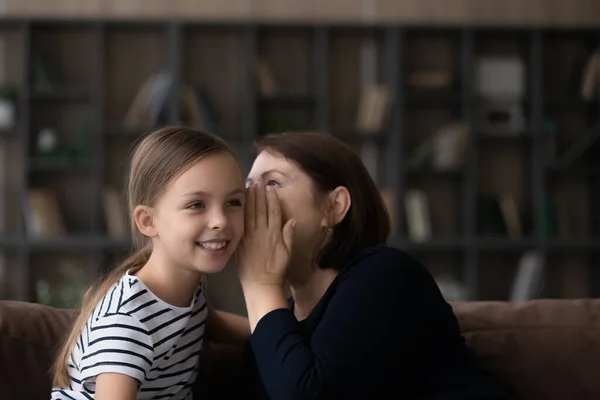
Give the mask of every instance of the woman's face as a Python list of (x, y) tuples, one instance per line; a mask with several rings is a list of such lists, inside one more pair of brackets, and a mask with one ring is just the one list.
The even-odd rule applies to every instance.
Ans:
[(305, 173), (294, 163), (275, 153), (263, 151), (256, 158), (247, 179), (249, 184), (260, 182), (276, 189), (282, 209), (283, 217), (283, 223), (292, 218), (298, 222), (295, 229), (292, 269), (297, 265), (311, 263), (313, 258), (321, 247), (326, 237), (326, 196), (317, 193), (310, 177)]

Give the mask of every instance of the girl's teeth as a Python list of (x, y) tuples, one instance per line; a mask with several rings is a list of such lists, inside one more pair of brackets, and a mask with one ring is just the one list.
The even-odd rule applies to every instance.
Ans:
[(216, 243), (218, 242), (212, 242), (208, 243), (200, 243), (201, 246), (208, 249), (215, 250), (222, 249), (224, 246), (225, 248), (226, 243), (224, 242)]

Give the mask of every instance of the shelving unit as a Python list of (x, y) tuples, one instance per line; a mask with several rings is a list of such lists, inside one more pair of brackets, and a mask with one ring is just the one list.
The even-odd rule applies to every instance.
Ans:
[[(107, 237), (100, 195), (105, 184), (121, 187), (129, 150), (141, 132), (124, 129), (123, 120), (137, 90), (150, 75), (165, 70), (171, 74), (175, 89), (169, 93), (169, 99), (178, 99), (180, 84), (203, 85), (221, 117), (216, 131), (237, 147), (243, 169), (248, 170), (253, 158), (252, 143), (257, 135), (273, 130), (265, 122), (265, 114), (274, 109), (294, 120), (297, 128), (327, 131), (358, 147), (370, 143), (379, 151), (376, 177), (380, 187), (388, 189), (395, 199), (394, 224), (397, 228), (391, 243), (417, 255), (432, 272), (451, 272), (465, 283), (470, 300), (507, 298), (519, 254), (531, 248), (549, 252), (548, 297), (595, 296), (600, 294), (599, 252), (600, 244), (600, 217), (590, 204), (598, 204), (598, 162), (580, 161), (564, 172), (553, 170), (545, 158), (544, 119), (556, 114), (559, 141), (588, 131), (599, 122), (599, 103), (584, 103), (569, 87), (565, 74), (570, 59), (600, 43), (600, 32), (581, 29), (539, 28), (443, 27), (349, 24), (295, 24), (224, 22), (219, 23), (162, 21), (12, 19), (0, 21), (0, 36), (7, 44), (7, 83), (18, 88), (18, 123), (15, 131), (0, 134), (0, 144), (9, 156), (0, 167), (11, 178), (0, 201), (5, 229), (0, 238), (0, 249), (6, 257), (8, 283), (2, 292), (5, 298), (36, 301), (36, 278), (52, 278), (57, 260), (72, 253), (83, 255), (90, 280), (111, 266), (131, 249), (130, 240)], [(477, 98), (473, 80), (476, 57), (481, 54), (520, 53), (527, 64), (526, 132), (518, 137), (482, 136), (475, 130)], [(361, 73), (360, 44), (365, 37), (376, 41), (377, 81), (388, 87), (393, 102), (385, 131), (366, 136), (354, 129)], [(455, 172), (408, 166), (407, 157), (419, 142), (445, 122), (458, 119), (471, 128), (463, 166)], [(531, 219), (523, 237), (488, 237), (477, 232), (478, 192), (494, 190), (514, 193), (521, 212)], [(62, 238), (38, 239), (27, 236), (23, 220), (27, 188), (43, 185), (58, 187), (69, 233)], [(585, 231), (563, 238), (545, 234), (544, 200), (549, 192), (564, 185), (572, 192), (587, 192), (588, 224)], [(56, 128), (62, 140), (77, 146), (80, 127), (87, 122), (90, 154), (75, 162), (47, 165), (32, 157), (33, 142), (40, 129), (50, 125)], [(411, 242), (407, 233), (403, 194), (415, 186), (428, 193), (434, 237), (425, 242)], [(419, 90), (407, 85), (408, 74), (417, 67), (450, 66), (454, 74), (452, 86), (442, 90)], [(37, 48), (46, 51), (62, 80), (58, 88), (41, 92), (28, 78)], [(260, 94), (254, 74), (256, 56), (268, 57), (282, 91), (272, 96)], [(560, 283), (571, 276), (570, 260), (576, 260), (578, 279), (584, 284), (593, 279), (593, 288), (560, 287)], [(181, 109), (179, 101), (170, 101), (165, 123), (180, 123)], [(589, 152), (599, 153), (596, 145)]]

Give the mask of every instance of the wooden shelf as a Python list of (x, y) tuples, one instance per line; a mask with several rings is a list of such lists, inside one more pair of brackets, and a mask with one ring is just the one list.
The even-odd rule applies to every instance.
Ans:
[[(17, 128), (0, 135), (0, 146), (5, 146), (3, 170), (11, 172), (7, 198), (0, 201), (7, 236), (0, 237), (0, 248), (16, 255), (14, 299), (34, 299), (31, 289), (40, 258), (29, 258), (30, 252), (88, 252), (101, 272), (132, 247), (130, 241), (107, 238), (100, 193), (105, 186), (123, 188), (125, 171), (132, 144), (148, 129), (126, 128), (125, 119), (138, 90), (151, 75), (166, 71), (179, 86), (202, 90), (215, 115), (211, 129), (237, 148), (244, 171), (252, 162), (254, 138), (270, 130), (317, 130), (329, 132), (353, 146), (363, 156), (379, 187), (391, 194), (396, 234), (389, 243), (423, 257), (423, 263), (434, 272), (459, 274), (472, 299), (495, 299), (507, 292), (506, 284), (514, 274), (514, 260), (493, 256), (499, 254), (517, 255), (532, 248), (565, 255), (563, 261), (550, 260), (557, 269), (569, 271), (571, 261), (586, 257), (585, 265), (592, 273), (590, 288), (582, 288), (581, 296), (600, 296), (600, 216), (594, 206), (600, 199), (598, 163), (581, 161), (561, 173), (548, 164), (547, 142), (555, 139), (561, 149), (600, 122), (599, 101), (583, 102), (578, 93), (577, 70), (589, 51), (600, 44), (600, 31), (587, 29), (544, 29), (532, 27), (464, 27), (406, 26), (401, 24), (307, 23), (288, 25), (284, 23), (203, 22), (168, 20), (138, 21), (87, 19), (69, 21), (13, 18), (0, 23), (10, 56), (6, 70), (7, 84), (17, 89)], [(482, 134), (476, 112), (481, 101), (475, 89), (476, 60), (482, 55), (519, 55), (526, 65), (525, 93), (522, 104), (526, 121), (523, 135), (514, 136)], [(41, 184), (58, 188), (63, 206), (68, 209), (68, 232), (65, 237), (45, 240), (23, 238), (23, 218), (27, 189)], [(415, 168), (408, 161), (416, 147), (451, 122), (463, 122), (470, 130), (467, 147), (458, 170), (438, 170), (427, 163)], [(490, 237), (478, 233), (479, 197), (483, 193), (507, 193), (514, 197), (524, 224), (522, 238)], [(391, 98), (388, 124), (376, 134), (364, 134), (355, 128), (362, 82), (370, 80), (388, 88)], [(86, 163), (53, 164), (31, 159), (37, 133), (46, 126), (57, 130), (61, 144), (79, 150), (83, 125), (89, 126)], [(432, 240), (411, 242), (403, 196), (410, 189), (421, 189), (430, 200)], [(573, 195), (573, 235), (545, 235), (548, 196), (567, 191)], [(39, 91), (30, 74), (40, 51), (50, 60), (57, 78), (51, 90)], [(166, 100), (157, 126), (185, 123), (185, 114), (176, 89)], [(255, 75), (256, 57), (268, 59), (278, 86), (273, 95), (261, 94)], [(438, 89), (414, 87), (414, 72), (423, 70), (449, 70), (449, 82)], [(598, 157), (597, 146), (589, 148), (589, 154)], [(362, 54), (368, 54), (367, 62), (361, 63)]]

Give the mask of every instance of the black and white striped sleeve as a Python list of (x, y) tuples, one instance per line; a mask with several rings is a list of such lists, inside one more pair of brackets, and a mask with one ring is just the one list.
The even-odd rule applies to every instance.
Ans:
[(95, 385), (95, 377), (102, 373), (119, 373), (127, 375), (137, 380), (139, 385), (145, 381), (149, 371), (151, 370), (153, 358), (153, 347), (152, 336), (137, 318), (123, 314), (114, 314), (95, 319), (87, 326), (87, 344), (79, 366), (82, 383), (89, 387)]

